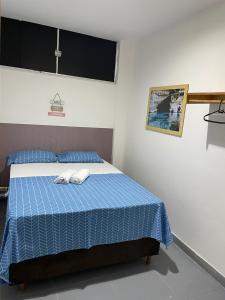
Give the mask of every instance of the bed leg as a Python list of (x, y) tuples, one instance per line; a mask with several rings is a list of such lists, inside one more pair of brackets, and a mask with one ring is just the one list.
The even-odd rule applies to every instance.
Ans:
[(151, 261), (151, 256), (147, 256), (146, 259), (146, 265), (149, 265)]
[(23, 291), (27, 288), (27, 284), (26, 283), (22, 283), (20, 284), (19, 285), (19, 289)]

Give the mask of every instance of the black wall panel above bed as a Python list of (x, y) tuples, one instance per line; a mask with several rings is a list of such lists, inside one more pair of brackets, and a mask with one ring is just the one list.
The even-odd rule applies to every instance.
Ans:
[(21, 35), (20, 30), (21, 29), (20, 25), (20, 21), (12, 19), (4, 18), (2, 16), (1, 21), (1, 37), (0, 60), (0, 64), (7, 66), (17, 67), (21, 67), (21, 43), (20, 39)]
[[(1, 42), (0, 65), (22, 68), (61, 74), (89, 78), (114, 82), (116, 65), (116, 60), (117, 42), (82, 34), (50, 27), (42, 25), (1, 17)], [(63, 53), (56, 58), (55, 50), (59, 50)]]
[(0, 63), (3, 65), (22, 68), (50, 72), (56, 72), (56, 60), (54, 52), (55, 52), (57, 40), (57, 29), (42, 25), (26, 22), (16, 20), (3, 17), (1, 23), (1, 54)]
[(59, 73), (69, 75), (103, 80), (110, 81), (114, 81), (115, 66), (116, 60), (116, 42), (111, 41), (86, 35), (64, 30), (60, 30), (60, 50), (62, 51), (62, 55), (59, 61)]
[(27, 22), (21, 22), (21, 67), (23, 68), (42, 71), (51, 72), (56, 72), (56, 64), (55, 51), (57, 44), (57, 29), (55, 28)]

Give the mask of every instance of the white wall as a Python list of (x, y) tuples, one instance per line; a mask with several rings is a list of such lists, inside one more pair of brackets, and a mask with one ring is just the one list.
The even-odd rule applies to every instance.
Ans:
[[(95, 127), (110, 128), (114, 128), (115, 107), (118, 97), (118, 90), (122, 91), (123, 87), (123, 80), (128, 81), (125, 74), (120, 75), (120, 71), (118, 75), (119, 79), (117, 84), (100, 81), (81, 78), (62, 76), (58, 76), (51, 74), (42, 73), (25, 70), (4, 67), (0, 67), (1, 84), (2, 106), (1, 108), (2, 114), (1, 122), (35, 124), (59, 125), (68, 126)], [(50, 106), (49, 102), (56, 92), (59, 92), (65, 105), (66, 118), (50, 117), (47, 115)], [(127, 54), (129, 56), (130, 47), (127, 47), (126, 42), (122, 42), (120, 49), (120, 69), (126, 73)]]
[[(128, 87), (132, 74), (131, 70), (132, 62), (132, 51), (133, 43), (123, 40), (120, 44), (120, 50), (118, 80), (116, 84), (106, 82), (73, 77), (62, 76), (4, 67), (0, 67), (0, 122), (9, 123), (53, 125), (88, 127), (114, 128), (114, 142), (115, 140), (114, 152), (118, 152), (118, 149), (124, 149), (125, 134), (125, 130), (118, 117), (125, 113)], [(56, 117), (49, 117), (48, 113), (50, 106), (49, 101), (57, 91), (65, 103), (66, 118)], [(114, 163), (121, 168), (121, 158), (117, 155), (113, 155), (115, 158)]]
[[(41, 124), (50, 125), (76, 126), (87, 127), (94, 127), (113, 128), (114, 122), (114, 102), (116, 101), (117, 89), (117, 85), (110, 83), (92, 80), (67, 77), (53, 75), (23, 70), (12, 69), (1, 67), (2, 99), (2, 122), (9, 123)], [(57, 91), (65, 103), (66, 118), (56, 117), (49, 117), (48, 113), (50, 106), (50, 101)]]
[(173, 232), (200, 256), (225, 276), (225, 183), (225, 127), (218, 125), (210, 125), (203, 121), (203, 115), (209, 111), (209, 105), (187, 105), (183, 136), (181, 138), (145, 130), (145, 121), (147, 105), (148, 90), (150, 86), (190, 83), (190, 91), (225, 91), (225, 4), (212, 10), (200, 14), (187, 22), (178, 25), (138, 42), (136, 53), (136, 64), (134, 70), (135, 75), (132, 85), (132, 97), (129, 103), (126, 145), (124, 160), (124, 168), (126, 172), (164, 200), (167, 206)]
[(113, 162), (118, 168), (123, 169), (123, 161), (125, 148), (126, 134), (126, 129), (129, 106), (131, 91), (131, 84), (133, 77), (134, 56), (135, 42), (133, 41), (126, 41), (123, 48), (123, 52), (120, 53), (121, 60), (119, 66), (118, 82), (119, 84), (117, 92), (118, 92), (117, 99), (115, 102), (114, 128), (114, 134), (113, 157)]

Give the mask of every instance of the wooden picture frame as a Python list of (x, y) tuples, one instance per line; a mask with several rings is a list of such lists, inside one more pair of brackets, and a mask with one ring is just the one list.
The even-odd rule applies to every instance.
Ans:
[(188, 84), (183, 84), (181, 85), (164, 86), (154, 87), (150, 88), (149, 93), (147, 110), (146, 121), (146, 129), (177, 136), (182, 136), (187, 97), (189, 86)]

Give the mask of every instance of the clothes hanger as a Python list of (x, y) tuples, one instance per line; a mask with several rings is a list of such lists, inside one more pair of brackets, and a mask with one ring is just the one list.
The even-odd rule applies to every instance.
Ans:
[(203, 117), (204, 121), (214, 123), (221, 124), (225, 124), (225, 121), (221, 122), (223, 121), (219, 121), (207, 119), (208, 116), (213, 115), (218, 113), (219, 114), (225, 114), (225, 110), (220, 108), (222, 107), (221, 106), (224, 100), (225, 99), (222, 99), (219, 105), (219, 106), (218, 110), (215, 111), (207, 114)]

